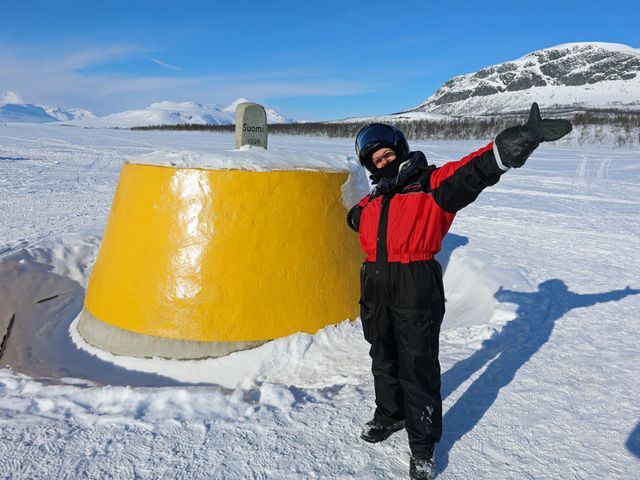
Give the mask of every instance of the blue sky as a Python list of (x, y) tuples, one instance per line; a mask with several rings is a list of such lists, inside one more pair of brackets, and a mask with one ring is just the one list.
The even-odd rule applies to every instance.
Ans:
[(535, 2), (499, 1), (494, 2), (374, 1), (192, 1), (34, 1), (4, 2), (1, 15), (3, 27), (0, 33), (0, 91), (17, 90), (27, 102), (66, 107), (84, 107), (101, 115), (142, 107), (159, 100), (189, 101), (226, 105), (241, 96), (256, 101), (296, 119), (320, 120), (403, 111), (424, 101), (447, 79), (489, 65), (514, 59), (532, 51), (562, 43), (586, 41), (622, 43), (640, 48), (640, 1), (539, 0)]

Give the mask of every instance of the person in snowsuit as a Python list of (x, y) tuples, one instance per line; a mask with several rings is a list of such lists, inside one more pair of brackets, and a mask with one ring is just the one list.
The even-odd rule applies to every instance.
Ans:
[(365, 340), (370, 343), (376, 402), (374, 418), (365, 424), (360, 438), (373, 443), (383, 441), (396, 431), (406, 427), (411, 452), (410, 475), (418, 480), (435, 476), (434, 449), (442, 434), (442, 403), (440, 395), (439, 331), (446, 308), (441, 266), (434, 258), (458, 211), (473, 202), (484, 188), (496, 184), (507, 169), (521, 167), (540, 142), (557, 140), (572, 130), (568, 120), (543, 120), (534, 102), (527, 123), (506, 129), (486, 146), (460, 160), (447, 163), (441, 167), (430, 165), (422, 151), (411, 151), (403, 133), (393, 126), (378, 123), (367, 125), (357, 135), (355, 145), (360, 162), (371, 174), (374, 189), (348, 212), (347, 224), (359, 234), (360, 243), (366, 257), (361, 269), (360, 313)]

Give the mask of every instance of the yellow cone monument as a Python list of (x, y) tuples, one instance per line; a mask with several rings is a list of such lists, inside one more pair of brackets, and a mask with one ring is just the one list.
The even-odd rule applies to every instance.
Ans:
[(355, 234), (349, 231), (345, 221), (346, 208), (341, 201), (341, 187), (347, 180), (348, 173), (321, 171), (277, 171), (215, 170), (125, 163), (122, 169), (105, 232), (87, 290), (84, 308), (78, 323), (78, 332), (91, 344), (116, 354), (147, 357), (194, 358), (222, 355), (296, 332), (314, 333), (324, 326), (357, 316), (357, 302), (359, 289), (358, 266), (362, 259)]

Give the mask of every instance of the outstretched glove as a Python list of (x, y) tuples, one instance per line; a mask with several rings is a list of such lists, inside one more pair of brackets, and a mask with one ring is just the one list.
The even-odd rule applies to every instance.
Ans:
[(518, 168), (523, 166), (528, 158), (541, 142), (557, 140), (569, 133), (572, 129), (572, 125), (570, 121), (562, 119), (542, 119), (540, 115), (538, 104), (534, 102), (531, 107), (529, 118), (525, 124), (508, 128), (498, 134), (495, 140), (495, 144), (498, 150), (502, 164), (508, 167)]

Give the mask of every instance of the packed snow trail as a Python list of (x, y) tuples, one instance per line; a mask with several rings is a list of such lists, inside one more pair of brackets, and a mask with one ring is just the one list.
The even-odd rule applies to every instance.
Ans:
[[(120, 166), (127, 157), (162, 150), (216, 151), (232, 148), (233, 135), (91, 130), (38, 125), (0, 126), (0, 284), (13, 286), (0, 288), (0, 328), (16, 307), (33, 322), (42, 322), (32, 334), (17, 322), (7, 347), (23, 359), (37, 361), (45, 347), (57, 352), (57, 360), (82, 359), (76, 371), (59, 369), (51, 379), (32, 378), (11, 368), (0, 368), (0, 465), (3, 478), (158, 477), (241, 479), (248, 478), (406, 478), (409, 456), (405, 432), (399, 432), (382, 444), (370, 445), (358, 440), (359, 429), (374, 411), (370, 364), (359, 321), (346, 321), (311, 335), (299, 334), (269, 343), (260, 348), (195, 365), (156, 360), (101, 359), (80, 348), (66, 333), (82, 303), (82, 296), (108, 213)], [(522, 169), (509, 172), (456, 217), (442, 262), (446, 267), (447, 312), (441, 337), (445, 433), (436, 453), (440, 478), (634, 479), (640, 466), (639, 354), (640, 178), (639, 152), (597, 146), (578, 148), (541, 146)], [(352, 140), (274, 136), (270, 146), (307, 156), (351, 154)], [(410, 145), (424, 151), (432, 163), (456, 159), (483, 145), (473, 142), (424, 142)], [(35, 303), (50, 296), (46, 284), (65, 281), (67, 294), (43, 303)], [(166, 386), (102, 386), (89, 380), (105, 383)]]

